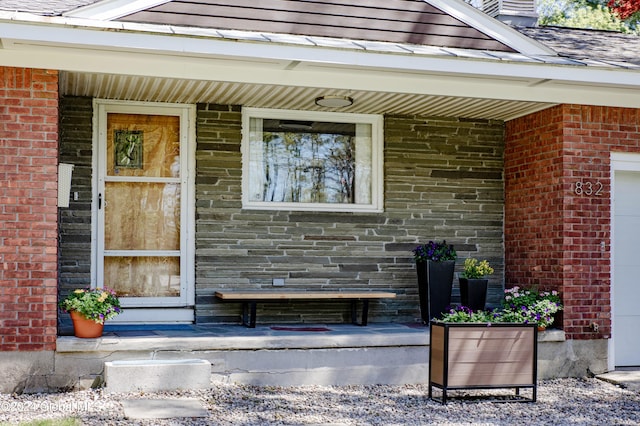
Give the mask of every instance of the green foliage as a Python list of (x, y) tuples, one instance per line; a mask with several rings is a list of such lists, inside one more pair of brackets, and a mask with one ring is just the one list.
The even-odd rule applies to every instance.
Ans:
[(510, 289), (506, 289), (501, 310), (482, 311), (484, 310), (473, 311), (467, 307), (463, 306), (452, 308), (436, 320), (444, 322), (487, 323), (511, 323), (534, 324), (544, 327), (552, 326), (554, 320), (553, 315), (562, 309), (561, 299), (557, 292), (538, 291), (537, 289), (521, 289), (517, 286)]
[(464, 263), (464, 270), (462, 274), (461, 273), (462, 278), (473, 279), (478, 279), (493, 274), (494, 270), (489, 264), (487, 260), (484, 260), (480, 262), (474, 258), (467, 258)]
[(607, 6), (608, 0), (541, 0), (538, 7), (539, 18), (538, 23), (543, 26), (560, 26), (565, 27), (617, 31), (625, 33), (637, 33), (637, 25), (638, 21), (633, 14), (630, 18), (623, 20)]
[(116, 295), (112, 290), (105, 288), (98, 288), (94, 289), (77, 289), (60, 302), (59, 306), (66, 312), (76, 311), (81, 314), (86, 318), (102, 324), (106, 321), (113, 318), (121, 313), (120, 301)]
[(490, 311), (486, 311), (482, 310), (474, 311), (464, 306), (450, 308), (448, 312), (442, 314), (438, 321), (458, 323), (485, 323), (506, 322), (501, 320), (501, 316), (500, 312), (496, 310)]

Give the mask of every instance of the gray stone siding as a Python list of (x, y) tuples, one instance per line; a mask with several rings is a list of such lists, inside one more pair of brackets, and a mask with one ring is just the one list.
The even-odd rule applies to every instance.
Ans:
[[(413, 322), (420, 318), (415, 273), (411, 250), (417, 243), (435, 239), (444, 239), (454, 244), (459, 253), (458, 270), (465, 257), (472, 256), (489, 260), (496, 270), (490, 281), (490, 304), (498, 303), (503, 283), (503, 123), (498, 121), (467, 120), (451, 118), (409, 117), (390, 116), (385, 118), (385, 205), (383, 213), (345, 213), (243, 210), (241, 199), (241, 108), (237, 106), (198, 105), (196, 171), (196, 322), (238, 323), (240, 313), (240, 304), (219, 302), (213, 297), (216, 290), (272, 289), (273, 278), (284, 278), (285, 289), (308, 290), (389, 290), (398, 294), (397, 299), (371, 303), (370, 322)], [(326, 323), (348, 321), (349, 305), (343, 302), (275, 303), (258, 306), (258, 321), (264, 323)]]
[[(284, 278), (286, 289), (315, 290), (335, 289), (388, 290), (397, 293), (397, 299), (371, 302), (370, 322), (414, 322), (420, 317), (415, 272), (411, 249), (419, 242), (445, 239), (456, 246), (459, 256), (457, 271), (467, 256), (489, 260), (496, 270), (490, 281), (489, 304), (498, 304), (503, 284), (503, 122), (447, 118), (391, 116), (385, 118), (384, 178), (385, 184), (384, 213), (344, 213), (244, 210), (241, 201), (241, 106), (197, 105), (196, 197), (196, 320), (200, 323), (239, 323), (239, 303), (224, 303), (214, 300), (215, 290), (272, 289), (273, 278)], [(60, 161), (74, 164), (72, 192), (78, 192), (78, 201), (71, 199), (69, 208), (60, 208), (59, 295), (90, 284), (91, 223), (92, 99), (80, 97), (63, 97), (60, 102)], [(258, 321), (264, 323), (327, 323), (348, 321), (350, 313), (348, 302), (323, 302), (319, 303), (271, 303), (259, 307)], [(61, 314), (61, 329), (71, 324), (66, 314)], [(459, 294), (454, 286), (454, 300)]]
[[(91, 278), (91, 213), (92, 191), (92, 129), (93, 109), (92, 98), (84, 97), (63, 97), (59, 102), (60, 114), (60, 150), (59, 162), (74, 164), (71, 189), (72, 196), (68, 208), (59, 208), (59, 277), (58, 296), (63, 297), (73, 289), (90, 286)], [(59, 332), (68, 333), (71, 327), (71, 321), (68, 314), (59, 313), (58, 318)], [(78, 200), (74, 200), (73, 192), (78, 192)]]

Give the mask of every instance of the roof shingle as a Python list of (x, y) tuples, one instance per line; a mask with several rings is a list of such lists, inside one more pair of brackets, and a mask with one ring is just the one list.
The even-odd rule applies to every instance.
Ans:
[(523, 34), (536, 40), (553, 49), (561, 56), (582, 61), (586, 60), (597, 61), (620, 66), (625, 63), (640, 66), (640, 37), (633, 35), (609, 31), (556, 27), (535, 27), (531, 28), (516, 28)]
[(51, 0), (47, 1), (29, 0), (0, 0), (0, 10), (9, 11), (34, 13), (35, 14), (49, 16), (58, 16), (65, 12), (76, 9), (80, 7), (99, 2), (101, 0)]

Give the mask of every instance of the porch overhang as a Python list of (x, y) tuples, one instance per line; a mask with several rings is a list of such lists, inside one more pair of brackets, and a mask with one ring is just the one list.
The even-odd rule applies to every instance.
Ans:
[(0, 65), (62, 70), (61, 93), (119, 99), (189, 103), (210, 102), (285, 109), (317, 109), (312, 100), (318, 96), (328, 94), (348, 95), (357, 101), (347, 112), (441, 115), (507, 120), (546, 108), (559, 103), (569, 103), (639, 108), (640, 104), (638, 70), (618, 66), (593, 66), (554, 56), (531, 56), (485, 52), (461, 52), (449, 49), (370, 42), (355, 43), (337, 39), (319, 41), (295, 36), (254, 34), (197, 29), (188, 29), (145, 24), (114, 23), (74, 18), (46, 18), (25, 14), (6, 14), (0, 14)]

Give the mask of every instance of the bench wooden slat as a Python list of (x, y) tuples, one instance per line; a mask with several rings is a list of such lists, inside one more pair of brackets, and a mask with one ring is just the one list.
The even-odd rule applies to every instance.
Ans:
[(340, 292), (318, 291), (311, 292), (297, 291), (286, 292), (278, 291), (274, 292), (260, 291), (246, 291), (242, 292), (234, 291), (224, 292), (220, 291), (216, 291), (215, 296), (221, 299), (228, 300), (285, 300), (289, 299), (296, 300), (331, 299), (367, 299), (390, 298), (395, 298), (397, 294), (390, 292), (367, 292), (363, 291), (357, 292), (350, 291)]

